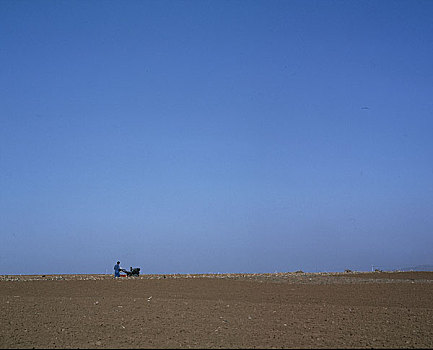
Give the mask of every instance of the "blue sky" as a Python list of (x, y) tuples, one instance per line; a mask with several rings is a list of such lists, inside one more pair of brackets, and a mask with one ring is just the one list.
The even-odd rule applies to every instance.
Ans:
[(111, 273), (117, 259), (124, 267), (140, 266), (143, 273), (172, 273), (314, 271), (370, 270), (372, 264), (392, 268), (432, 263), (433, 230), (433, 1), (9, 1), (1, 0), (0, 11), (0, 274), (87, 273)]

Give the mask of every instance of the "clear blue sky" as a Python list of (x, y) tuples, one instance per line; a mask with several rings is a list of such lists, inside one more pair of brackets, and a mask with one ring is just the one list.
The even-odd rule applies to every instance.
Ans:
[(124, 267), (139, 266), (143, 273), (172, 273), (313, 271), (369, 270), (372, 264), (395, 267), (433, 263), (433, 1), (233, 1), (0, 1), (0, 274), (87, 273), (111, 273), (117, 259)]

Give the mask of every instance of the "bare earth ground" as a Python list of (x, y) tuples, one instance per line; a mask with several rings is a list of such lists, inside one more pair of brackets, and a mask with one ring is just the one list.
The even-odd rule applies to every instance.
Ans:
[(108, 275), (0, 276), (0, 348), (433, 348), (433, 272), (360, 272), (356, 273), (309, 273), (170, 275), (146, 275), (116, 279)]

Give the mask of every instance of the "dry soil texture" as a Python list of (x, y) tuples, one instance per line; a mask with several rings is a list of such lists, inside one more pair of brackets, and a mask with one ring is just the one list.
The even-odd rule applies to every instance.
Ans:
[(101, 275), (0, 276), (0, 348), (7, 348), (394, 348), (433, 348), (433, 272), (402, 272), (378, 273), (329, 273), (315, 274), (293, 273), (258, 274), (160, 275), (152, 275), (115, 279), (111, 276)]

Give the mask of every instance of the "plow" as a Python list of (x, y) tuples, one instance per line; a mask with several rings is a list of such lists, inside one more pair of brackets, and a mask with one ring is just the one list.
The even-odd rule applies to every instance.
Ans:
[(135, 276), (133, 277), (138, 277), (140, 272), (140, 268), (136, 267), (137, 268), (130, 267), (130, 269), (129, 271), (125, 269), (120, 269), (120, 271), (127, 275), (126, 276), (126, 277)]

